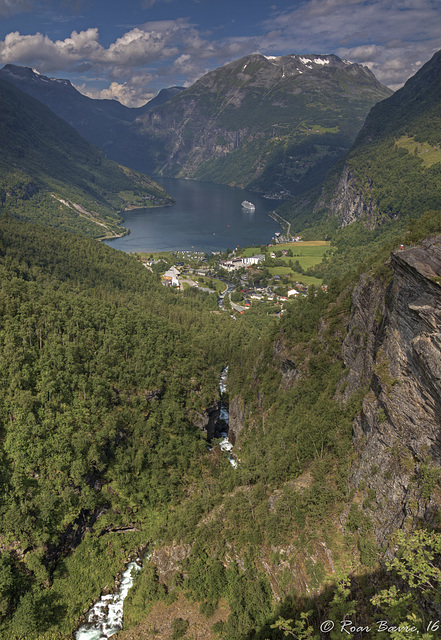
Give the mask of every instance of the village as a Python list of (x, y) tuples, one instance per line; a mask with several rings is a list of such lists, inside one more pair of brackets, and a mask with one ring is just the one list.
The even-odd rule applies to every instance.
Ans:
[(256, 247), (249, 247), (208, 254), (201, 251), (181, 251), (167, 252), (139, 256), (145, 266), (159, 275), (164, 286), (171, 287), (178, 291), (184, 291), (189, 288), (217, 296), (219, 308), (242, 314), (250, 308), (262, 307), (278, 315), (283, 312), (284, 303), (300, 295), (306, 295), (310, 286), (326, 290), (320, 279), (310, 274), (309, 270), (321, 261), (331, 250), (329, 243), (324, 241), (305, 241), (298, 238), (290, 242), (278, 243)]

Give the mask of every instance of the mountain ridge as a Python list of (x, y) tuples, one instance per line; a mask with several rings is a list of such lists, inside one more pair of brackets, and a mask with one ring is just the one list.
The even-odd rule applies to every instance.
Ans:
[(137, 139), (130, 136), (130, 124), (140, 115), (152, 108), (167, 101), (183, 88), (175, 87), (162, 89), (155, 98), (138, 108), (128, 107), (113, 99), (96, 99), (86, 96), (76, 89), (68, 79), (50, 78), (29, 67), (7, 64), (0, 71), (0, 78), (4, 79), (49, 107), (54, 113), (76, 129), (81, 136), (104, 150), (108, 158), (129, 166), (139, 163), (144, 154), (137, 149)]
[[(354, 140), (370, 107), (379, 100), (391, 94), (391, 90), (380, 84), (366, 67), (344, 61), (333, 55), (293, 55), (274, 57), (252, 54), (209, 72), (187, 89), (170, 88), (142, 107), (129, 109), (112, 101), (94, 101), (76, 92), (69, 81), (51, 80), (28, 69), (23, 72), (24, 80), (19, 82), (20, 68), (7, 65), (0, 73), (0, 77), (12, 74), (11, 80), (43, 102), (71, 124), (87, 139), (105, 150), (107, 157), (150, 174), (206, 180), (244, 187), (276, 196), (285, 196), (296, 190), (303, 190), (329, 169)], [(67, 102), (60, 97), (66, 89), (69, 95)]]
[(340, 60), (337, 56), (292, 55), (269, 59), (259, 54), (252, 54), (209, 72), (164, 106), (150, 111), (134, 123), (148, 139), (159, 138), (166, 149), (156, 154), (156, 174), (214, 181), (272, 194), (286, 195), (292, 189), (302, 189), (305, 181), (313, 181), (335, 162), (344, 149), (348, 148), (358, 132), (370, 107), (392, 91), (380, 84), (367, 68)]
[(109, 235), (113, 236), (125, 231), (120, 225), (121, 220), (119, 213), (122, 209), (169, 204), (173, 201), (160, 186), (146, 176), (119, 165), (105, 158), (102, 151), (82, 138), (73, 127), (57, 116), (43, 104), (6, 81), (0, 79), (1, 112), (0, 125), (0, 135), (2, 142), (2, 155), (0, 159), (0, 187), (2, 191), (2, 208), (13, 216), (99, 237)]
[(390, 97), (376, 104), (371, 110), (352, 147), (327, 174), (324, 180), (309, 191), (281, 205), (278, 210), (281, 216), (291, 222), (291, 229), (307, 238), (326, 237), (334, 243), (341, 255), (340, 261), (334, 258), (332, 270), (326, 263), (317, 268), (323, 278), (331, 278), (356, 265), (362, 256), (380, 250), (380, 244), (389, 242), (402, 233), (412, 218), (416, 220), (427, 212), (439, 210), (441, 199), (441, 52), (437, 52), (403, 87)]

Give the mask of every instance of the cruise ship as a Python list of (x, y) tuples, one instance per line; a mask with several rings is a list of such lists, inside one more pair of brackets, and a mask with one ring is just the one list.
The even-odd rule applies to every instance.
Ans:
[(246, 200), (241, 203), (242, 208), (246, 211), (250, 213), (255, 211), (255, 206), (254, 204)]

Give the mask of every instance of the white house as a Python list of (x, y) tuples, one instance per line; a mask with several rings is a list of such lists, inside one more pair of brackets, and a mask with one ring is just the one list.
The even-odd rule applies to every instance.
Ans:
[(243, 267), (243, 262), (241, 258), (233, 258), (233, 259), (220, 262), (220, 266), (228, 272), (234, 271), (239, 269)]
[(263, 254), (256, 254), (256, 255), (249, 257), (243, 257), (242, 260), (244, 266), (249, 266), (255, 264), (262, 263), (265, 259), (265, 255)]
[(172, 266), (171, 268), (166, 271), (163, 275), (163, 279), (165, 282), (169, 282), (174, 286), (180, 287), (178, 286), (180, 285), (179, 280), (180, 272), (176, 267)]
[(290, 290), (289, 290), (287, 295), (289, 296), (287, 297), (293, 296), (297, 296), (299, 292), (297, 290), (293, 289), (292, 289)]

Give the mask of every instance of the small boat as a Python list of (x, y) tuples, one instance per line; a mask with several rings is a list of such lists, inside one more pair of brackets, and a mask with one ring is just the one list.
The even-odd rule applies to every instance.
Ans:
[(251, 213), (255, 211), (255, 206), (254, 204), (246, 200), (241, 203), (242, 208), (246, 211)]

